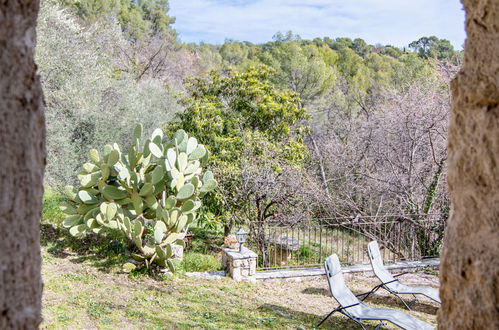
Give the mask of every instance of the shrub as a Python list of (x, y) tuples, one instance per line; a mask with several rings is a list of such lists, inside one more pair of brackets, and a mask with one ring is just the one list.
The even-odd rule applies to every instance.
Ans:
[[(148, 268), (153, 262), (161, 266), (168, 266), (172, 272), (176, 269), (170, 259), (173, 255), (173, 244), (184, 245), (183, 241), (188, 225), (196, 219), (198, 210), (201, 206), (201, 197), (215, 188), (217, 184), (210, 171), (203, 172), (201, 165), (207, 162), (208, 152), (194, 137), (190, 137), (182, 130), (178, 130), (170, 141), (164, 141), (162, 130), (158, 129), (153, 132), (152, 137), (141, 144), (142, 125), (135, 127), (132, 143), (127, 154), (121, 152), (117, 144), (105, 146), (102, 154), (93, 148), (89, 153), (90, 162), (83, 164), (83, 170), (77, 175), (81, 185), (78, 189), (71, 186), (65, 187), (65, 193), (69, 200), (60, 205), (63, 212), (69, 215), (62, 223), (74, 237), (81, 237), (89, 233), (120, 232), (124, 238), (134, 244), (139, 253), (131, 255), (139, 262), (143, 262)], [(128, 262), (124, 267), (128, 272), (136, 267)]]

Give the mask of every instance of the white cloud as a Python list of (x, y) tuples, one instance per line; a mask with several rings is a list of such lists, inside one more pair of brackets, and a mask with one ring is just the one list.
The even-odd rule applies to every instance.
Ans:
[(269, 41), (276, 32), (291, 30), (307, 39), (328, 36), (333, 38), (340, 37), (362, 38), (371, 43), (392, 44), (398, 46), (405, 46), (412, 41), (424, 36), (436, 35), (440, 38), (448, 39), (459, 49), (464, 42), (464, 13), (458, 0), (170, 0), (170, 14), (177, 17), (175, 27), (184, 42), (197, 42), (222, 43), (226, 38), (257, 43)]

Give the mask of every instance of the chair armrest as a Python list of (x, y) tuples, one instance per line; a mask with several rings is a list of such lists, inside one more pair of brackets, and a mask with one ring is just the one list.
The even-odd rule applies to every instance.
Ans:
[(338, 308), (337, 310), (339, 311), (343, 309), (345, 309), (356, 306), (360, 304), (360, 302), (357, 303), (343, 307)]
[(384, 282), (380, 285), (383, 285), (398, 281), (398, 279), (396, 279), (386, 282)]
[(386, 284), (387, 284), (398, 281), (398, 279), (393, 279), (393, 280), (386, 282), (382, 282), (382, 283), (375, 286), (369, 291), (363, 293), (357, 294), (354, 296), (359, 297), (363, 296), (365, 297), (360, 299), (363, 301), (371, 294), (377, 291), (378, 289), (383, 287), (384, 288), (387, 290), (389, 290), (389, 289), (384, 287), (385, 285)]

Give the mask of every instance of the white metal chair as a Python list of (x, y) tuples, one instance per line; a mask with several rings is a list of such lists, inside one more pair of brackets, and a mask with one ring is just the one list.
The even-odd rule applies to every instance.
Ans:
[[(409, 286), (399, 282), (399, 281), (396, 277), (404, 274), (393, 275), (389, 272), (388, 272), (384, 266), (378, 244), (375, 240), (368, 244), (368, 253), (370, 262), (374, 273), (382, 283), (374, 287), (371, 291), (356, 296), (364, 296), (362, 299), (363, 301), (370, 295), (375, 292), (380, 288), (382, 288), (393, 294), (402, 301), (402, 302), (410, 311), (411, 307), (417, 300), (416, 294), (421, 294), (439, 303), (440, 303), (439, 292), (434, 288), (423, 286)], [(407, 303), (404, 300), (400, 295), (403, 294), (412, 294), (414, 298), (411, 302)]]
[(334, 254), (325, 259), (325, 270), (331, 294), (340, 305), (340, 306), (329, 313), (318, 325), (317, 328), (330, 317), (333, 313), (338, 312), (350, 318), (364, 329), (367, 329), (361, 320), (376, 320), (381, 322), (374, 329), (378, 329), (385, 323), (382, 321), (388, 321), (404, 329), (424, 330), (433, 329), (430, 325), (401, 311), (393, 309), (375, 308), (368, 305), (359, 300), (348, 288), (344, 282), (340, 264), (337, 255)]

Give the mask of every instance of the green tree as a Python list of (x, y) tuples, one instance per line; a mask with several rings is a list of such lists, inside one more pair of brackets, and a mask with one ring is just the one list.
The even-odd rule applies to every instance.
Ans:
[(434, 36), (428, 37), (423, 37), (416, 41), (411, 42), (408, 46), (418, 53), (420, 57), (427, 59), (428, 58), (435, 58), (441, 60), (451, 60), (455, 54), (454, 48), (453, 47), (449, 40), (444, 39), (440, 39)]
[(297, 94), (289, 91), (278, 91), (271, 82), (272, 71), (265, 67), (257, 67), (241, 73), (230, 70), (225, 77), (213, 70), (207, 79), (195, 78), (188, 81), (187, 86), (190, 96), (182, 101), (187, 109), (182, 113), (177, 114), (177, 120), (167, 125), (167, 131), (172, 132), (180, 128), (197, 137), (200, 142), (206, 145), (210, 153), (214, 172), (219, 173), (221, 189), (211, 197), (204, 209), (206, 222), (214, 216), (216, 220), (224, 224), (226, 235), (230, 232), (232, 221), (231, 214), (237, 213), (237, 208), (230, 204), (231, 196), (235, 195), (240, 188), (241, 163), (244, 149), (248, 147), (248, 143), (256, 146), (255, 136), (274, 146), (280, 152), (275, 155), (290, 165), (299, 166), (306, 160), (307, 152), (302, 140), (306, 130), (302, 123), (309, 118), (305, 109), (299, 106), (300, 101)]
[(272, 38), (275, 42), (283, 42), (300, 41), (302, 40), (301, 36), (293, 33), (292, 31), (288, 31), (285, 33), (279, 32), (275, 34)]
[(390, 56), (394, 58), (398, 58), (404, 54), (404, 52), (400, 49), (396, 47), (390, 45), (386, 45), (381, 48), (380, 53), (381, 54)]
[(248, 58), (248, 47), (243, 43), (230, 40), (226, 40), (220, 49), (220, 54), (226, 63), (230, 65), (238, 65), (242, 64), (244, 60)]
[(298, 94), (306, 105), (318, 97), (324, 94), (326, 90), (332, 87), (337, 79), (334, 71), (331, 66), (326, 64), (324, 60), (323, 55), (314, 44), (302, 46), (298, 41), (287, 41), (273, 43), (266, 54), (261, 57), (262, 62), (270, 66), (275, 69), (277, 73), (274, 77), (273, 81), (282, 88), (290, 89)]
[(176, 34), (171, 25), (176, 20), (172, 17), (168, 16), (169, 5), (168, 0), (143, 0), (138, 2), (129, 0), (60, 0), (61, 4), (75, 9), (77, 15), (89, 21), (94, 21), (103, 16), (116, 16), (124, 32), (126, 32), (131, 39), (139, 41), (144, 40), (153, 35), (159, 33), (167, 35), (167, 34)]
[(333, 40), (327, 37), (324, 40), (331, 48), (335, 50), (339, 50), (343, 48), (352, 48), (353, 42), (350, 38), (346, 38), (342, 37), (341, 38), (337, 38)]
[(415, 53), (409, 53), (404, 55), (399, 58), (400, 64), (399, 63), (398, 68), (394, 71), (392, 84), (395, 86), (402, 86), (410, 83), (415, 80), (425, 77), (431, 77), (435, 76), (435, 69), (429, 61), (422, 58)]
[(144, 18), (151, 23), (152, 33), (167, 33), (172, 30), (171, 25), (175, 22), (175, 18), (168, 16), (169, 6), (168, 0), (147, 0), (145, 1), (140, 1), (139, 5), (142, 9), (144, 13)]
[(367, 44), (364, 40), (360, 38), (355, 38), (357, 39), (354, 39), (352, 44), (351, 47), (358, 55), (362, 57), (366, 56), (373, 47)]
[[(45, 183), (54, 186), (74, 181), (74, 172), (85, 160), (85, 155), (89, 149), (114, 141), (126, 146), (130, 141), (130, 123), (141, 122), (148, 133), (159, 124), (172, 118), (173, 113), (181, 109), (173, 96), (171, 90), (166, 89), (162, 80), (145, 77), (138, 83), (133, 74), (117, 71), (115, 67), (117, 54), (126, 49), (128, 42), (116, 22), (105, 20), (98, 20), (92, 24), (92, 29), (87, 29), (78, 18), (64, 10), (58, 5), (44, 0), (41, 5), (37, 28), (36, 61), (38, 65), (45, 96), (45, 115), (47, 119), (47, 154), (48, 164), (45, 175)], [(115, 118), (112, 129), (110, 129), (110, 118)]]

